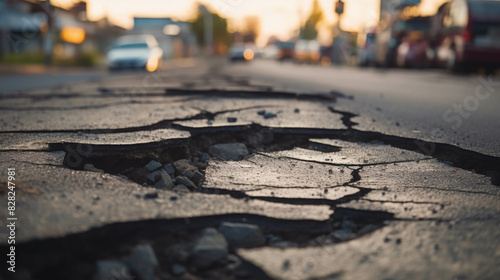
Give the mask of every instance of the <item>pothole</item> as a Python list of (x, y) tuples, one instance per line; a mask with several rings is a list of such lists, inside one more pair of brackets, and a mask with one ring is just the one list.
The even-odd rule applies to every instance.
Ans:
[[(136, 279), (153, 279), (153, 275), (160, 279), (266, 279), (262, 271), (239, 257), (237, 252), (238, 248), (250, 248), (271, 247), (284, 249), (329, 245), (352, 240), (383, 227), (385, 221), (393, 218), (390, 213), (363, 211), (337, 209), (335, 204), (364, 196), (366, 189), (338, 200), (316, 200), (317, 204), (328, 204), (336, 212), (328, 221), (316, 222), (316, 226), (310, 226), (311, 221), (296, 221), (291, 229), (284, 220), (275, 220), (271, 223), (255, 218), (240, 217), (232, 219), (209, 216), (199, 219), (187, 219), (177, 226), (175, 221), (130, 223), (125, 230), (104, 229), (83, 233), (71, 238), (39, 242), (39, 246), (54, 246), (60, 248), (71, 239), (79, 240), (72, 243), (72, 255), (55, 259), (54, 263), (32, 267), (31, 272), (42, 279), (49, 275), (54, 279), (52, 267), (65, 267), (58, 270), (60, 277), (68, 279)], [(239, 192), (231, 192), (204, 186), (205, 172), (209, 161), (238, 161), (254, 153), (290, 150), (299, 147), (327, 153), (339, 151), (340, 147), (309, 141), (310, 136), (275, 133), (270, 129), (254, 126), (242, 131), (195, 134), (184, 142), (166, 144), (162, 147), (144, 147), (133, 149), (89, 149), (77, 166), (72, 164), (71, 154), (66, 154), (65, 165), (74, 169), (115, 174), (152, 190), (143, 195), (138, 195), (137, 199), (157, 199), (159, 188), (184, 193), (199, 192), (211, 195), (229, 195), (244, 200), (259, 199), (288, 204), (314, 204), (314, 198), (308, 203), (284, 197), (275, 201), (266, 197), (251, 197)], [(351, 179), (343, 185), (359, 180), (358, 169), (351, 169)], [(99, 248), (88, 248), (83, 244), (99, 244)], [(56, 250), (55, 254), (65, 255), (64, 250)], [(130, 261), (142, 263), (139, 268)], [(32, 250), (33, 246), (27, 246), (25, 250)], [(32, 252), (25, 255), (38, 256)]]
[[(40, 241), (36, 241), (20, 245), (19, 253), (28, 273), (36, 279), (195, 279), (267, 279), (266, 275), (258, 268), (247, 262), (238, 255), (238, 248), (249, 248), (271, 247), (285, 249), (329, 245), (354, 239), (382, 227), (384, 221), (368, 214), (349, 219), (344, 217), (324, 224), (313, 224), (303, 221), (287, 222), (250, 216), (246, 217), (237, 216), (196, 218), (188, 221), (177, 220), (169, 221), (146, 221), (127, 224), (116, 224), (60, 239)], [(47, 252), (51, 254), (52, 258), (42, 258)], [(72, 247), (71, 254), (66, 248)]]

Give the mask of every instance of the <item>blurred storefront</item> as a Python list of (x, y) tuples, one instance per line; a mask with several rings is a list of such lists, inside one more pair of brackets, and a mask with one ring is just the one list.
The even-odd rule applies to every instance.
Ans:
[(41, 53), (49, 47), (54, 57), (73, 58), (83, 53), (103, 54), (112, 41), (123, 33), (126, 29), (110, 24), (106, 18), (99, 21), (88, 21), (87, 16), (87, 3), (79, 2), (67, 9), (51, 5), (46, 1), (12, 0), (0, 0), (0, 56), (11, 54), (34, 53)]

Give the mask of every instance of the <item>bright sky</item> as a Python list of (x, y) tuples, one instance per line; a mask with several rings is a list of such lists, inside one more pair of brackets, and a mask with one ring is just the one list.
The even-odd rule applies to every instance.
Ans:
[[(267, 42), (267, 38), (272, 35), (276, 35), (282, 39), (287, 39), (295, 34), (300, 22), (305, 20), (311, 9), (313, 0), (181, 0), (86, 0), (88, 4), (88, 15), (90, 20), (97, 20), (107, 15), (113, 23), (128, 28), (132, 28), (134, 16), (165, 17), (171, 17), (178, 20), (188, 20), (192, 18), (198, 2), (210, 5), (212, 9), (230, 20), (231, 27), (236, 28), (241, 25), (244, 17), (249, 16), (258, 16), (261, 24), (261, 35), (259, 40), (261, 44)], [(379, 0), (345, 0), (345, 12), (342, 17), (341, 28), (348, 31), (360, 31), (365, 25), (372, 25), (379, 19)], [(337, 17), (333, 10), (335, 0), (319, 0), (325, 14), (325, 19), (321, 25), (320, 38), (329, 38), (331, 28), (337, 22)], [(421, 9), (422, 14), (427, 15), (434, 14), (438, 7), (447, 0), (422, 0)], [(79, 0), (52, 0), (53, 4), (65, 6)]]

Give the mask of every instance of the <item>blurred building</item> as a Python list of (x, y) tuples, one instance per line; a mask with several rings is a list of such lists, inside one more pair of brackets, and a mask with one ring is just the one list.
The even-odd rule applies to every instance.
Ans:
[(125, 31), (125, 29), (112, 25), (106, 18), (96, 22), (87, 20), (87, 3), (79, 2), (68, 9), (50, 5), (47, 1), (23, 0), (0, 0), (0, 55), (7, 53), (34, 52), (41, 51), (48, 38), (51, 45), (57, 55), (72, 57), (81, 52), (92, 51), (102, 53), (111, 42)]
[(163, 50), (165, 59), (194, 56), (198, 53), (196, 38), (191, 29), (191, 24), (188, 22), (175, 21), (170, 18), (150, 18), (136, 17), (134, 20), (134, 26), (132, 30), (128, 31), (128, 34), (150, 34), (156, 37), (160, 45)]
[(31, 51), (41, 48), (42, 44), (42, 29), (47, 20), (47, 14), (36, 9), (36, 4), (26, 1), (0, 0), (0, 56), (5, 53)]

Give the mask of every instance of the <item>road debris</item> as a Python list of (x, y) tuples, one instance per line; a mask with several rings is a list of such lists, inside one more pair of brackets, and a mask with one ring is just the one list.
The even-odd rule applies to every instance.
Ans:
[(225, 144), (218, 144), (214, 145), (209, 148), (209, 152), (212, 157), (218, 157), (223, 160), (234, 161), (240, 161), (250, 154), (249, 153), (246, 146), (242, 143), (229, 143)]

